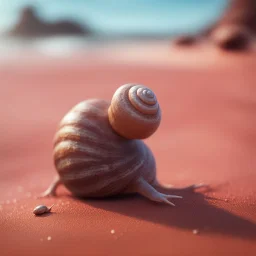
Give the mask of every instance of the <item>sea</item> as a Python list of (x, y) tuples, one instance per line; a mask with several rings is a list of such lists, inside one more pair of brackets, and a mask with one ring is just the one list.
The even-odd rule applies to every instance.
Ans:
[[(227, 0), (0, 0), (0, 35), (12, 27), (18, 20), (20, 11), (27, 6), (33, 6), (36, 10), (41, 19), (50, 22), (66, 19), (73, 20), (84, 26), (88, 26), (98, 38), (109, 38), (107, 40), (138, 37), (143, 38), (153, 37), (156, 38), (171, 37), (180, 34), (191, 34), (196, 33), (215, 21), (221, 14), (227, 5)], [(91, 38), (84, 38), (64, 37), (58, 38), (54, 37), (50, 39), (41, 39), (33, 43), (34, 47), (43, 47), (59, 49), (61, 46), (70, 48), (85, 47), (90, 44)], [(21, 46), (28, 45), (19, 41), (11, 39), (7, 39), (0, 36), (0, 54), (7, 54)]]

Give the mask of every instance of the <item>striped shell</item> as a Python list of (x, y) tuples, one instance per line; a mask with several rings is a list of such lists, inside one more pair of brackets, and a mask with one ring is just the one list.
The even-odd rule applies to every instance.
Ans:
[(112, 128), (109, 122), (108, 111), (110, 105), (107, 101), (93, 99), (82, 102), (75, 106), (62, 120), (54, 140), (54, 163), (62, 182), (74, 195), (82, 197), (103, 197), (131, 192), (129, 186), (136, 178), (143, 176), (149, 182), (155, 181), (155, 160), (149, 148), (141, 140), (128, 140), (118, 135)]
[(147, 138), (154, 133), (160, 124), (161, 118), (161, 111), (156, 97), (154, 93), (148, 88), (142, 85), (128, 84), (122, 86), (117, 90), (113, 96), (110, 107), (108, 111), (109, 121), (112, 127), (117, 133), (126, 138), (131, 139), (143, 139)]

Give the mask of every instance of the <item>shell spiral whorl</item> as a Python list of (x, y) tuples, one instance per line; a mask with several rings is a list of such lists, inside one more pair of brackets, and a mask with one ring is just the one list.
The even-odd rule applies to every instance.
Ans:
[(148, 88), (142, 85), (128, 84), (122, 86), (117, 90), (113, 96), (110, 106), (108, 110), (109, 121), (113, 129), (120, 135), (126, 138), (131, 139), (144, 139), (148, 137), (154, 133), (160, 124), (161, 118), (161, 111), (156, 97), (154, 93)]

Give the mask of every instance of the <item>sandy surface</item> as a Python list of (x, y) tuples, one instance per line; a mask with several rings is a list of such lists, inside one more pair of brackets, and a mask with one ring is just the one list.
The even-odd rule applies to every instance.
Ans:
[[(116, 50), (104, 50), (97, 56), (82, 55), (67, 59), (57, 58), (30, 58), (22, 59), (17, 63), (2, 62), (0, 66), (0, 111), (1, 121), (0, 132), (1, 136), (0, 159), (1, 163), (0, 178), (0, 241), (1, 255), (211, 255), (256, 255), (256, 121), (255, 117), (256, 105), (256, 61), (255, 54), (224, 54), (211, 49), (198, 49), (182, 51), (165, 47), (164, 49), (148, 47), (144, 55), (136, 47), (130, 48), (122, 54)], [(106, 200), (88, 200), (82, 201), (71, 197), (65, 189), (58, 190), (60, 197), (47, 199), (34, 198), (49, 185), (55, 173), (52, 161), (52, 139), (58, 122), (70, 107), (82, 100), (93, 97), (110, 99), (117, 87), (128, 82), (136, 82), (147, 85), (155, 91), (163, 111), (163, 120), (158, 131), (146, 141), (154, 153), (157, 161), (159, 181), (180, 186), (201, 182), (209, 183), (213, 190), (204, 194), (183, 194), (185, 200), (172, 200), (177, 204), (175, 208), (150, 202), (142, 197), (131, 197)], [(35, 206), (41, 204), (50, 205), (55, 202), (52, 214), (40, 217), (33, 216), (32, 211)], [(200, 233), (192, 234), (195, 229)]]

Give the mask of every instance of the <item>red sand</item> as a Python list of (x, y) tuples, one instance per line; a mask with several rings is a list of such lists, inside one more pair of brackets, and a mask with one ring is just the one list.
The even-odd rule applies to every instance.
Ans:
[[(147, 65), (148, 55), (146, 60), (137, 63), (130, 59), (127, 65), (117, 58), (107, 62), (103, 57), (99, 63), (74, 57), (72, 62), (46, 59), (21, 65), (0, 65), (1, 86), (0, 101), (1, 106), (0, 191), (0, 241), (1, 255), (210, 255), (256, 255), (256, 121), (255, 117), (256, 105), (256, 60), (255, 55), (240, 54), (236, 55), (208, 55), (195, 50), (187, 51), (188, 56), (197, 56), (198, 62), (175, 50), (168, 55), (162, 54), (155, 63), (153, 56), (151, 62), (155, 65)], [(93, 97), (109, 99), (118, 86), (129, 82), (137, 82), (147, 85), (155, 91), (163, 112), (163, 120), (159, 129), (147, 142), (155, 154), (158, 166), (158, 176), (161, 181), (179, 186), (202, 182), (210, 184), (214, 190), (203, 194), (184, 194), (184, 200), (172, 200), (177, 204), (175, 208), (151, 202), (141, 197), (118, 198), (109, 200), (89, 200), (81, 201), (69, 196), (63, 188), (59, 190), (60, 197), (48, 199), (35, 199), (49, 185), (55, 173), (52, 162), (52, 139), (58, 122), (70, 107), (82, 100)], [(33, 216), (32, 211), (34, 207), (40, 204), (50, 205), (55, 202), (52, 214), (40, 217)], [(185, 64), (176, 66), (167, 61), (174, 56), (178, 60), (179, 53)], [(198, 235), (193, 234), (194, 229), (199, 231)], [(216, 198), (207, 199), (203, 195)]]

